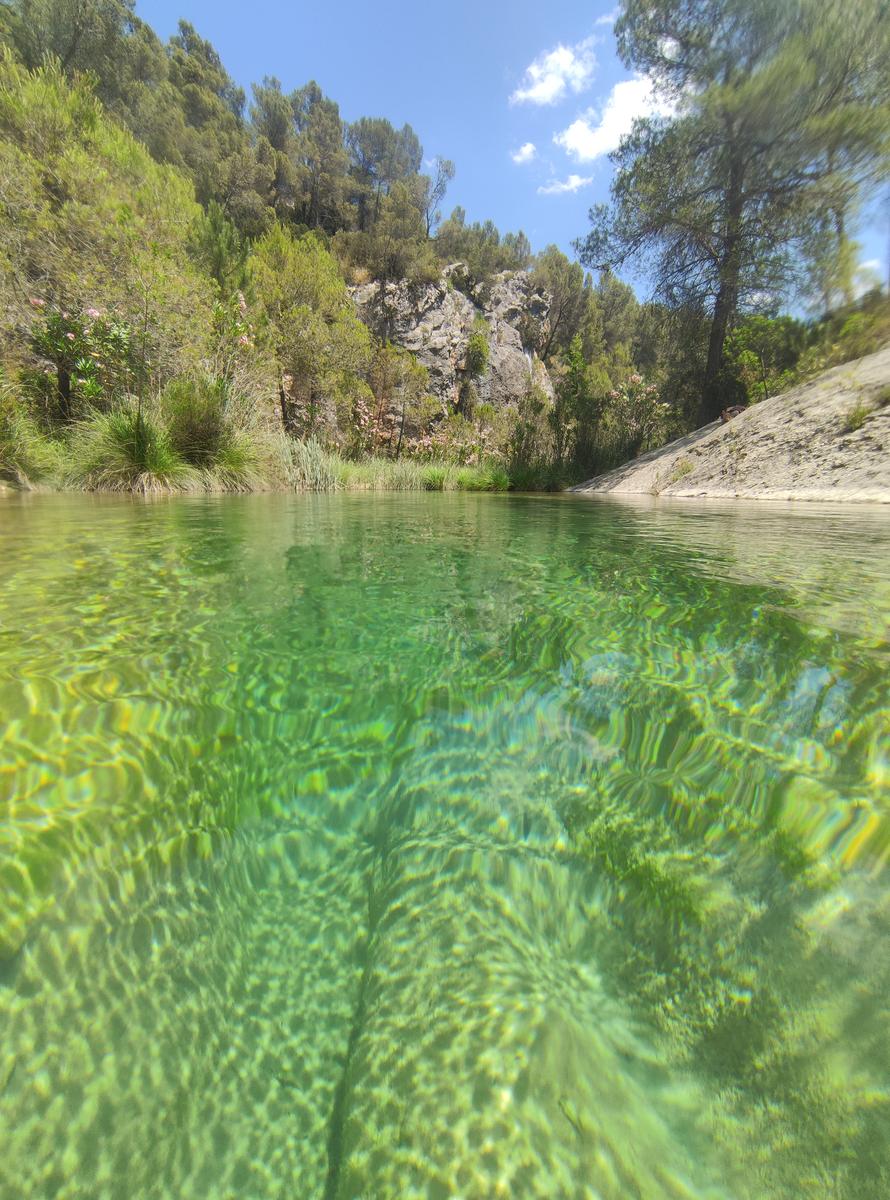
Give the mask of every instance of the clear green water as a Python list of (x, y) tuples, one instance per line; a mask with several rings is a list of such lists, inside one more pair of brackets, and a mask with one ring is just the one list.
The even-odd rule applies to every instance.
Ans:
[(862, 1198), (890, 1197), (890, 640), (890, 513), (619, 505), (578, 499), (422, 495), (401, 497), (256, 497), (139, 503), (71, 497), (4, 499), (0, 512), (0, 1196), (94, 1200), (400, 1200), (404, 1198)]

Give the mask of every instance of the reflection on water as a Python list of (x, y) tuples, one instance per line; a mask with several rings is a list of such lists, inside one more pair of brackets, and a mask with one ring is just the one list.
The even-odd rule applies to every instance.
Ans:
[(405, 1197), (873, 1198), (890, 1193), (890, 955), (890, 737), (890, 522), (880, 513), (459, 496), (186, 499), (146, 505), (85, 498), (30, 497), (0, 506), (0, 882), (0, 1197), (383, 1200)]

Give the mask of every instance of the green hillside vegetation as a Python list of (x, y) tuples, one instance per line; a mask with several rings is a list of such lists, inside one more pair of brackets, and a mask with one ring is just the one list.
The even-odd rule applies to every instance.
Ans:
[[(818, 369), (876, 349), (890, 336), (890, 305), (878, 286), (857, 301), (850, 229), (886, 158), (886, 111), (878, 102), (886, 72), (875, 49), (836, 61), (829, 41), (804, 23), (788, 57), (774, 51), (785, 7), (756, 30), (762, 58), (750, 78), (724, 85), (716, 77), (726, 46), (709, 63), (665, 64), (652, 49), (671, 33), (675, 5), (629, 6), (619, 28), (619, 48), (629, 63), (644, 63), (670, 87), (693, 77), (708, 105), (698, 114), (688, 99), (668, 138), (657, 120), (621, 151), (611, 213), (595, 213), (592, 233), (578, 246), (587, 270), (551, 245), (536, 255), (523, 232), (502, 234), (491, 222), (471, 222), (461, 207), (441, 217), (456, 166), (439, 157), (427, 175), (417, 132), (375, 116), (344, 123), (337, 104), (312, 81), (288, 94), (274, 77), (253, 86), (251, 101), (229, 76), (213, 46), (185, 21), (166, 45), (136, 15), (131, 0), (6, 0), (0, 3), (0, 477), (15, 484), (155, 491), (318, 486), (402, 486), (557, 487), (605, 470), (690, 428), (719, 405), (757, 402)], [(347, 284), (398, 279), (421, 286), (456, 262), (450, 282), (480, 304), (498, 272), (527, 270), (553, 300), (548, 321), (528, 321), (522, 337), (551, 370), (555, 401), (533, 389), (503, 412), (475, 402), (471, 384), (453, 411), (431, 398), (424, 369), (402, 350), (380, 342), (356, 319)], [(806, 144), (813, 182), (773, 213), (768, 253), (752, 241), (715, 327), (720, 270), (695, 258), (725, 200), (725, 161), (714, 161), (710, 208), (692, 211), (698, 232), (680, 246), (669, 200), (682, 161), (721, 104), (741, 127), (762, 115), (763, 79), (797, 64), (808, 35), (844, 102), (828, 121), (821, 84), (796, 69), (799, 103), (813, 107)], [(664, 255), (654, 301), (642, 304), (610, 268), (645, 247)], [(769, 171), (794, 175), (802, 151), (777, 129)], [(778, 313), (783, 296), (803, 297), (829, 316), (806, 322)], [(302, 470), (309, 442), (338, 469), (316, 475)], [(877, 10), (868, 0), (852, 28), (859, 47)], [(483, 327), (474, 332), (473, 360), (488, 366)], [(759, 219), (768, 224), (775, 200), (759, 192)], [(683, 281), (667, 268), (685, 261)], [(752, 37), (750, 13), (738, 28)], [(739, 155), (751, 153), (740, 132)]]

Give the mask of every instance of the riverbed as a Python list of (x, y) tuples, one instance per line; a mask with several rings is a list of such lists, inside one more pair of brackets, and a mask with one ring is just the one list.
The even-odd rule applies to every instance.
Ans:
[(609, 501), (595, 498), (409, 494), (166, 498), (147, 503), (108, 497), (29, 495), (0, 500), (0, 1196), (88, 1200), (381, 1200), (512, 1197), (862, 1198), (889, 1194), (890, 1096), (890, 522), (884, 509)]

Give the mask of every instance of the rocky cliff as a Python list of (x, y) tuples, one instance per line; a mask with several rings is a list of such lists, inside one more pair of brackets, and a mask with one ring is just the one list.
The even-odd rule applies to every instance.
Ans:
[[(462, 264), (453, 264), (433, 283), (412, 286), (406, 282), (363, 285), (350, 289), (360, 317), (376, 334), (414, 353), (429, 372), (430, 390), (449, 411), (460, 408), (467, 384), (473, 382), (479, 400), (502, 407), (523, 397), (533, 385), (552, 398), (553, 389), (547, 370), (532, 349), (536, 334), (548, 319), (550, 300), (546, 293), (534, 288), (527, 272), (505, 272), (496, 276), (490, 285), (476, 288), (467, 295), (456, 286), (454, 279), (459, 278)], [(473, 329), (480, 329), (479, 319), (486, 321), (489, 350), (488, 370), (478, 379), (467, 367), (467, 352)]]

